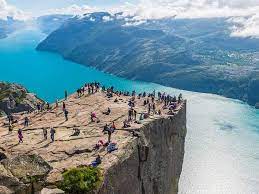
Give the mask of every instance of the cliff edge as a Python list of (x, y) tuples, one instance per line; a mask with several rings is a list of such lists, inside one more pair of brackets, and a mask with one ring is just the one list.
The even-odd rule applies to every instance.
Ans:
[[(62, 175), (66, 170), (83, 166), (89, 166), (99, 154), (103, 162), (98, 166), (102, 170), (103, 178), (103, 183), (94, 193), (111, 193), (121, 194), (132, 193), (136, 194), (177, 193), (178, 189), (178, 181), (181, 173), (184, 154), (184, 146), (186, 131), (186, 101), (179, 102), (170, 116), (166, 113), (170, 110), (161, 108), (165, 105), (156, 99), (156, 110), (161, 110), (160, 114), (151, 111), (148, 117), (138, 120), (139, 116), (148, 114), (148, 109), (144, 102), (149, 97), (142, 97), (134, 99), (134, 109), (137, 113), (136, 122), (130, 122), (130, 126), (124, 128), (124, 121), (128, 119), (129, 103), (133, 101), (131, 96), (115, 94), (111, 96), (105, 91), (99, 91), (93, 94), (72, 95), (56, 104), (52, 105), (47, 109), (26, 114), (15, 113), (17, 123), (13, 124), (14, 129), (12, 132), (8, 131), (8, 120), (4, 117), (0, 118), (0, 190), (6, 190), (6, 193), (39, 193), (44, 187), (53, 188), (63, 179)], [(97, 150), (96, 145), (99, 141), (106, 142), (108, 137), (107, 133), (103, 131), (105, 124), (113, 124), (117, 127), (111, 137), (111, 142), (116, 144), (117, 149), (109, 153), (106, 147), (101, 145)], [(49, 139), (49, 128), (55, 128), (55, 142)], [(18, 143), (17, 133), (18, 129), (22, 129), (23, 135), (23, 142)], [(65, 120), (63, 102), (65, 104), (69, 119)], [(29, 125), (24, 128), (24, 119), (29, 117)], [(98, 120), (92, 120), (90, 116), (94, 112)], [(110, 114), (104, 114), (108, 107), (111, 111)], [(47, 129), (47, 137), (46, 140), (43, 133)]]

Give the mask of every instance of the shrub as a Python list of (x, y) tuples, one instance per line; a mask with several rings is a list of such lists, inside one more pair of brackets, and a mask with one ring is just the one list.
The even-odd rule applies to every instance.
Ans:
[(65, 172), (62, 176), (63, 176), (63, 180), (60, 185), (60, 189), (64, 190), (66, 193), (73, 194), (85, 194), (90, 192), (93, 191), (99, 187), (102, 182), (102, 176), (101, 172), (99, 168), (87, 167), (82, 167), (78, 168), (75, 168)]

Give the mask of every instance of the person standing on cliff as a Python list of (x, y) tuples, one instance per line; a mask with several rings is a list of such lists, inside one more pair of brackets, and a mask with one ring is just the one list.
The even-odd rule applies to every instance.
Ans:
[(64, 113), (66, 122), (67, 120), (68, 122), (68, 113), (69, 113), (65, 108)]
[(29, 125), (29, 118), (26, 116), (24, 120), (24, 127), (28, 127)]
[(62, 107), (63, 111), (67, 110), (66, 109), (66, 105), (64, 101)]
[(19, 129), (18, 131), (18, 135), (19, 143), (23, 143), (23, 138), (22, 129)]
[(9, 129), (8, 127), (9, 131), (8, 134), (11, 134), (13, 130), (13, 126), (11, 122), (9, 125)]
[(59, 104), (58, 99), (56, 99), (55, 105), (56, 103), (56, 108), (58, 108)]
[(55, 129), (52, 127), (50, 130), (50, 134), (51, 142), (54, 142), (55, 141), (54, 136), (55, 138), (55, 133), (56, 133)]
[(112, 142), (111, 141), (111, 138), (112, 132), (110, 128), (108, 131), (108, 143)]
[(65, 100), (67, 100), (68, 94), (66, 89), (65, 92)]
[(43, 128), (43, 131), (44, 139), (47, 140), (47, 133), (48, 133), (46, 128)]

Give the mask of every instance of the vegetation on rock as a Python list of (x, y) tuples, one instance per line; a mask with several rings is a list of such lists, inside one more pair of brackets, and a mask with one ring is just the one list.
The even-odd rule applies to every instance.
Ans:
[(95, 190), (101, 185), (103, 178), (102, 179), (102, 174), (99, 168), (87, 167), (78, 167), (80, 168), (76, 168), (66, 171), (63, 175), (63, 180), (60, 185), (60, 189), (64, 190), (66, 193), (75, 194), (83, 194), (88, 193)]

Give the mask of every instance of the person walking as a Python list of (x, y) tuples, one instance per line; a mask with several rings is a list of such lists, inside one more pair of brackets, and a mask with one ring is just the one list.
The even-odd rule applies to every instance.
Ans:
[(19, 129), (18, 131), (18, 135), (19, 143), (23, 143), (23, 138), (22, 129)]
[(47, 140), (47, 133), (48, 133), (46, 128), (43, 128), (43, 135), (45, 140)]
[(69, 113), (65, 108), (64, 113), (66, 122), (67, 120), (68, 122), (68, 113)]
[(28, 127), (29, 125), (29, 118), (26, 116), (24, 120), (24, 127)]
[(55, 140), (55, 134), (56, 132), (54, 128), (52, 127), (50, 130), (50, 134), (51, 142), (54, 142)]

